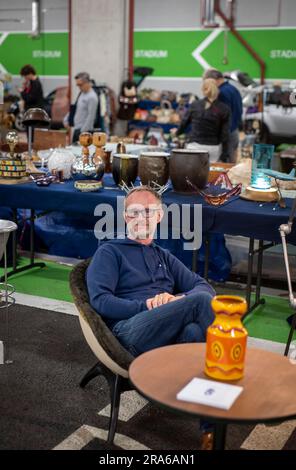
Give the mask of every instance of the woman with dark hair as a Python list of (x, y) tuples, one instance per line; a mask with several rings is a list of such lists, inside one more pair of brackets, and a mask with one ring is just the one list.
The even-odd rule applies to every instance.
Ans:
[(37, 75), (35, 69), (29, 64), (22, 67), (20, 71), (20, 75), (24, 78), (23, 86), (20, 90), (21, 96), (24, 102), (24, 107), (25, 111), (30, 108), (36, 107), (43, 108), (44, 104), (43, 91), (41, 83)]

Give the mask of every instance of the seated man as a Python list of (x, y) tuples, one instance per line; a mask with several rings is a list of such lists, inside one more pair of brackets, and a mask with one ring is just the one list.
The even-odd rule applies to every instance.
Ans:
[(163, 216), (160, 195), (147, 186), (141, 186), (130, 191), (126, 196), (124, 217), (127, 224), (127, 238), (110, 240), (101, 245), (96, 252), (87, 271), (87, 284), (91, 305), (102, 317), (122, 345), (134, 356), (155, 348), (171, 344), (191, 342), (205, 342), (207, 327), (215, 320), (210, 303), (215, 292), (205, 280), (185, 267), (175, 256), (155, 244), (153, 239), (156, 228)]

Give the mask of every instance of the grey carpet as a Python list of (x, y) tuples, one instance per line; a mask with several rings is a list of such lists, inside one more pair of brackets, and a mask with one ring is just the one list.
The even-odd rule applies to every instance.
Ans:
[[(106, 430), (108, 429), (108, 418), (97, 414), (109, 403), (108, 388), (103, 378), (96, 378), (83, 390), (77, 385), (85, 372), (96, 362), (83, 337), (77, 317), (25, 306), (16, 305), (9, 311), (10, 337), (10, 356), (13, 360), (13, 364), (0, 366), (0, 397), (1, 403), (0, 426), (0, 449), (52, 449), (85, 425)], [(190, 450), (198, 449), (199, 436), (198, 419), (193, 419), (168, 412), (148, 403), (127, 422), (119, 421), (117, 432), (155, 450), (175, 449)], [(229, 426), (227, 437), (227, 449), (239, 449), (241, 444), (252, 430), (254, 426)], [(103, 439), (94, 438), (81, 447), (85, 449), (116, 449), (116, 445), (108, 446)], [(0, 313), (0, 338), (5, 339), (5, 325), (3, 309)], [(287, 444), (287, 448), (295, 448), (296, 435), (292, 435)]]

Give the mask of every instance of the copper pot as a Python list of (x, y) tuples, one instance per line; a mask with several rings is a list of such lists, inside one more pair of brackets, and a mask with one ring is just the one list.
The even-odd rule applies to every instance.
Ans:
[(191, 183), (199, 189), (203, 189), (207, 185), (209, 170), (209, 156), (208, 152), (204, 152), (193, 149), (174, 149), (171, 154), (169, 166), (170, 175), (173, 187), (176, 192), (187, 193), (193, 193), (195, 192), (190, 184)]
[(104, 150), (102, 157), (101, 157), (105, 164), (105, 171), (106, 173), (110, 173), (112, 172), (112, 168), (111, 157), (112, 151)]
[(138, 158), (136, 155), (126, 154), (114, 154), (112, 164), (112, 172), (114, 180), (117, 185), (124, 183), (128, 186), (135, 182), (138, 174)]
[(162, 186), (166, 184), (168, 180), (169, 176), (169, 154), (164, 152), (144, 152), (140, 154), (139, 163), (139, 174), (142, 184), (148, 185), (154, 182)]

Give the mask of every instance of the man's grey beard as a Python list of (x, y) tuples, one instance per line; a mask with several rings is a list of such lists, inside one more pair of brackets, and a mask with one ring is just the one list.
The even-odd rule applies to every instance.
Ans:
[(147, 228), (140, 230), (135, 231), (132, 226), (131, 228), (128, 223), (127, 228), (128, 236), (133, 239), (137, 239), (144, 240), (150, 238), (154, 238), (154, 236), (155, 230), (154, 230)]

